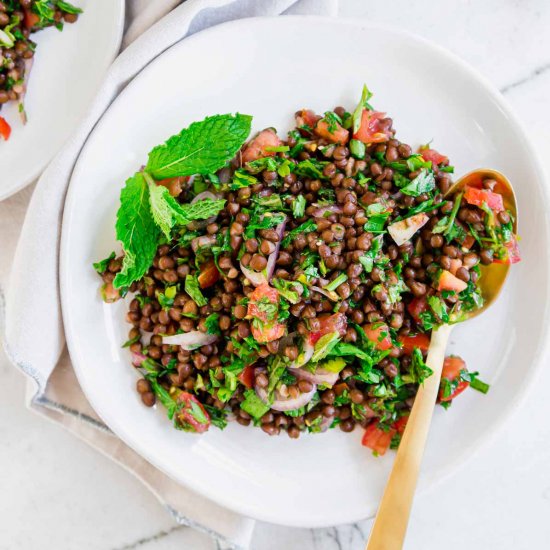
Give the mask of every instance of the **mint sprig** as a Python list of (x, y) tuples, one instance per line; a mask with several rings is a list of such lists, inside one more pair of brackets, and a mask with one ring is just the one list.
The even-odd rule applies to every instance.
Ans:
[(122, 242), (125, 254), (123, 260), (122, 270), (116, 276), (113, 283), (116, 288), (127, 287), (133, 282), (139, 280), (152, 264), (161, 232), (153, 217), (150, 206), (150, 197), (149, 188), (142, 173), (137, 173), (127, 180), (125, 187), (121, 190), (120, 201), (121, 205), (117, 213), (116, 232), (117, 239)]
[(117, 213), (116, 234), (124, 249), (123, 269), (116, 276), (113, 283), (116, 288), (127, 287), (142, 278), (152, 264), (161, 237), (170, 242), (173, 227), (184, 226), (195, 220), (207, 219), (218, 214), (227, 201), (205, 199), (192, 204), (181, 204), (171, 195), (166, 187), (158, 185), (155, 180), (199, 174), (203, 175), (213, 173), (224, 166), (238, 151), (249, 135), (252, 116), (239, 114), (233, 115), (214, 115), (192, 125), (167, 140), (165, 144), (156, 147), (150, 152), (148, 163), (144, 170), (129, 178), (121, 192), (119, 209)]
[(150, 152), (145, 170), (155, 178), (160, 179), (197, 174), (206, 174), (213, 173), (225, 165), (238, 151), (250, 133), (252, 116), (239, 114), (233, 115), (227, 114), (208, 117), (200, 122), (195, 122), (178, 134), (171, 137), (162, 145), (157, 146)]

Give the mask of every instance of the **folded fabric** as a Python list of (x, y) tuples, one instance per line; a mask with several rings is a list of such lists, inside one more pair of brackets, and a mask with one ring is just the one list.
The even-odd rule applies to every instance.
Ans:
[[(126, 34), (123, 43), (126, 47), (112, 65), (94, 102), (78, 129), (42, 175), (33, 194), (18, 243), (6, 297), (5, 312), (0, 311), (0, 320), (4, 319), (4, 345), (10, 360), (32, 380), (28, 393), (28, 404), (42, 414), (58, 422), (133, 473), (157, 496), (178, 522), (195, 527), (214, 536), (222, 547), (247, 548), (253, 528), (253, 521), (223, 508), (175, 483), (144, 460), (110, 432), (91, 408), (79, 386), (66, 351), (60, 304), (58, 276), (59, 244), (64, 199), (75, 162), (90, 132), (120, 91), (151, 61), (171, 46), (190, 35), (217, 24), (243, 17), (292, 13), (307, 13), (335, 15), (338, 0), (187, 0), (159, 21), (155, 22), (177, 4), (177, 0), (135, 0), (129, 3)], [(142, 32), (154, 23), (147, 32)]]

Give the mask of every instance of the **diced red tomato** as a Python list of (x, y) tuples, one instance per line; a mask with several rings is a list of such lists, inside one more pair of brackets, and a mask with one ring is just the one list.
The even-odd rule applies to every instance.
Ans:
[(6, 120), (2, 117), (0, 117), (0, 136), (6, 141), (8, 140), (11, 134), (11, 127)]
[(362, 445), (371, 449), (380, 456), (385, 454), (389, 447), (392, 439), (396, 432), (393, 428), (386, 432), (377, 427), (377, 423), (375, 422), (369, 424), (366, 429), (362, 439)]
[(177, 421), (185, 431), (192, 431), (198, 433), (202, 433), (208, 430), (211, 423), (210, 416), (203, 406), (194, 395), (188, 392), (183, 391), (179, 393), (177, 399), (178, 403), (182, 404), (177, 413)]
[(398, 433), (402, 435), (404, 433), (407, 423), (409, 419), (409, 415), (408, 414), (406, 415), (401, 417), (396, 421), (394, 422), (393, 427), (397, 432)]
[(390, 335), (389, 328), (386, 324), (377, 322), (378, 323), (372, 323), (364, 326), (365, 333), (368, 339), (374, 343), (376, 348), (382, 351), (387, 350), (391, 348), (393, 344)]
[(184, 185), (188, 179), (188, 177), (177, 177), (173, 178), (166, 178), (158, 181), (157, 184), (166, 187), (171, 195), (175, 197), (179, 196), (182, 191)]
[[(452, 382), (459, 377), (461, 371), (466, 369), (466, 364), (459, 356), (447, 356), (445, 359), (442, 371), (442, 379), (447, 379)], [(446, 401), (450, 401), (461, 393), (469, 386), (469, 382), (465, 381), (460, 381), (454, 391), (448, 397), (443, 397), (442, 390), (440, 390), (439, 396), (439, 400), (444, 402)]]
[(439, 291), (445, 290), (454, 291), (458, 293), (461, 292), (467, 288), (467, 283), (458, 278), (449, 271), (443, 270), (441, 273), (438, 283), (438, 287), (437, 287)]
[(252, 323), (251, 327), (251, 331), (254, 338), (258, 343), (267, 343), (276, 340), (280, 339), (285, 333), (285, 325), (278, 323), (265, 323), (259, 327)]
[(388, 141), (391, 137), (391, 132), (387, 129), (383, 129), (381, 125), (380, 120), (385, 118), (386, 113), (371, 111), (366, 109), (362, 111), (361, 123), (359, 129), (353, 136), (356, 139), (364, 143), (380, 143)]
[(517, 263), (521, 261), (521, 258), (517, 239), (514, 235), (511, 241), (504, 245), (507, 250), (507, 257), (503, 259), (499, 259), (495, 258), (494, 261), (495, 263), (508, 264), (513, 264)]
[(309, 126), (312, 130), (316, 124), (322, 117), (318, 115), (311, 110), (304, 109), (298, 113), (296, 117), (296, 125), (299, 127), (305, 125)]
[(448, 162), (448, 157), (439, 153), (439, 152), (433, 149), (427, 148), (429, 149), (423, 149), (419, 151), (421, 155), (425, 161), (431, 161), (433, 166), (439, 166), (440, 164)]
[(343, 145), (347, 143), (349, 139), (349, 131), (336, 122), (327, 122), (327, 120), (323, 118), (318, 121), (314, 129), (314, 133), (332, 143), (335, 143)]
[(464, 250), (468, 250), (472, 247), (475, 242), (475, 238), (471, 235), (467, 235), (464, 239), (464, 240), (461, 246)]
[(213, 259), (205, 263), (200, 266), (200, 273), (198, 277), (198, 282), (201, 289), (209, 288), (215, 284), (219, 280), (220, 276), (219, 270), (217, 268)]
[(505, 210), (502, 195), (498, 194), (486, 189), (478, 189), (473, 187), (467, 186), (465, 191), (464, 198), (469, 204), (481, 207), (485, 203), (495, 212), (497, 213)]
[(407, 306), (407, 310), (409, 313), (417, 323), (420, 322), (420, 314), (428, 310), (428, 306), (426, 298), (424, 296), (418, 297), (413, 299)]
[(275, 156), (276, 152), (266, 150), (271, 147), (279, 147), (282, 143), (280, 139), (272, 128), (267, 128), (259, 133), (257, 136), (250, 141), (242, 153), (242, 162), (244, 163), (253, 161), (263, 157)]
[[(265, 283), (254, 290), (249, 296), (249, 302), (247, 312), (249, 316), (254, 317), (251, 326), (251, 332), (256, 341), (260, 343), (266, 343), (281, 338), (285, 333), (285, 325), (277, 322), (273, 314), (268, 311), (267, 305), (272, 304), (278, 309), (279, 297), (279, 292), (274, 288)], [(275, 316), (279, 312), (275, 311)]]
[(415, 348), (419, 348), (423, 352), (427, 352), (429, 348), (430, 344), (430, 339), (425, 333), (420, 333), (413, 336), (400, 336), (398, 340), (402, 343), (404, 353), (408, 355), (412, 354)]
[(37, 25), (40, 20), (39, 16), (30, 10), (31, 9), (24, 8), (24, 24), (27, 29), (30, 29), (36, 25)]
[(243, 370), (237, 377), (240, 382), (248, 388), (252, 388), (254, 381), (254, 376), (255, 368), (251, 365), (247, 365)]
[(319, 331), (310, 333), (309, 339), (310, 343), (314, 345), (320, 338), (326, 334), (333, 332), (338, 332), (341, 337), (345, 335), (347, 328), (347, 319), (344, 313), (337, 313), (330, 315), (326, 314), (318, 316), (318, 320), (320, 323), (320, 327)]

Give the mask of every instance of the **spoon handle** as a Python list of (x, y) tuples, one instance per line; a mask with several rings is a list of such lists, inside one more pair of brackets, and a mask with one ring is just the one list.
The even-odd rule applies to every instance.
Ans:
[(443, 325), (433, 331), (426, 363), (434, 373), (425, 380), (419, 389), (388, 480), (367, 545), (365, 550), (400, 550), (403, 545), (416, 485), (433, 412), (438, 394), (446, 347), (452, 329), (452, 325)]

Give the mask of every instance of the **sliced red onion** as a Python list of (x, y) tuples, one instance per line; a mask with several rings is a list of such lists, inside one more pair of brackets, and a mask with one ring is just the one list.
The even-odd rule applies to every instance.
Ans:
[(132, 364), (136, 367), (140, 367), (145, 359), (146, 361), (146, 356), (140, 353), (134, 352), (132, 352)]
[(215, 235), (206, 235), (194, 238), (191, 242), (192, 250), (196, 253), (199, 248), (210, 247), (217, 243), (217, 239)]
[(296, 369), (290, 369), (291, 373), (299, 379), (306, 380), (315, 384), (323, 385), (329, 387), (331, 387), (335, 384), (339, 377), (339, 373), (332, 372), (322, 368), (317, 368), (314, 373), (308, 370), (300, 368)]
[(333, 291), (329, 291), (325, 289), (321, 288), (317, 286), (311, 286), (310, 289), (315, 291), (325, 296), (332, 301), (339, 301), (339, 297), (337, 293)]
[[(310, 402), (315, 394), (317, 388), (314, 384), (311, 391), (306, 393), (302, 393), (296, 398), (289, 397), (285, 398), (281, 396), (278, 392), (275, 392), (275, 400), (271, 405), (271, 409), (283, 412), (297, 409), (306, 405)], [(255, 389), (257, 395), (265, 404), (269, 404), (268, 396), (266, 391), (264, 388), (260, 388), (256, 386)]]
[[(314, 351), (314, 345), (308, 340), (310, 339), (305, 339), (303, 343), (303, 350), (295, 360), (290, 364), (289, 368), (298, 370), (302, 366), (308, 363), (313, 355)], [(280, 345), (280, 349), (283, 349)]]
[(334, 417), (327, 417), (323, 416), (321, 421), (318, 427), (318, 433), (323, 433), (327, 431), (330, 427), (331, 426), (333, 421), (334, 421)]
[(329, 205), (325, 205), (321, 206), (315, 203), (312, 206), (316, 207), (312, 213), (313, 217), (319, 217), (324, 218), (331, 214), (340, 214), (343, 212), (341, 207), (335, 204)]
[(141, 331), (141, 341), (144, 345), (148, 346), (154, 333), (153, 332), (145, 331)]
[(220, 183), (228, 183), (230, 180), (232, 175), (232, 171), (230, 167), (226, 166), (218, 171), (218, 176)]
[(191, 332), (162, 337), (163, 344), (172, 345), (178, 345), (183, 349), (189, 351), (199, 348), (203, 346), (212, 344), (218, 340), (218, 335), (208, 334), (201, 331), (191, 331)]
[(273, 274), (278, 256), (281, 241), (282, 241), (286, 224), (286, 217), (280, 224), (275, 227), (275, 230), (279, 237), (279, 241), (275, 244), (275, 248), (268, 258), (265, 270), (261, 272), (256, 272), (246, 267), (240, 261), (240, 267), (242, 272), (249, 281), (255, 286), (260, 286), (263, 284), (269, 283)]

